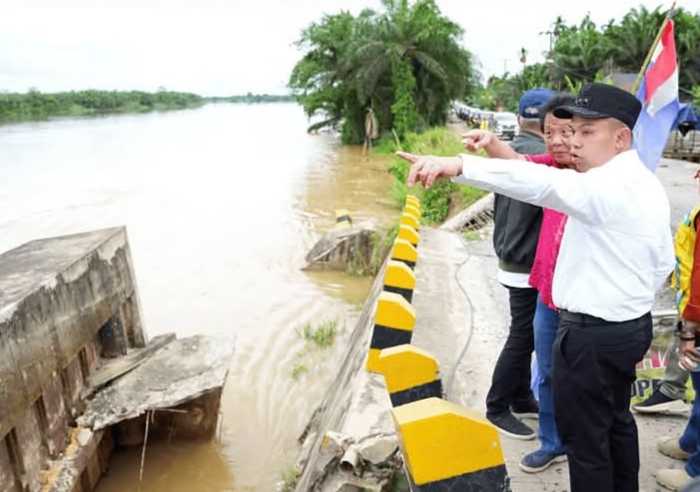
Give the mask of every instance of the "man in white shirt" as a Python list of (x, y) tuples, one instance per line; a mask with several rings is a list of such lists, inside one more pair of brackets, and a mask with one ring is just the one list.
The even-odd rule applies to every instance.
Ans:
[(438, 177), (454, 177), (455, 181), (494, 191), (523, 201), (557, 210), (569, 216), (555, 270), (553, 286), (553, 300), (560, 310), (560, 324), (553, 356), (552, 379), (557, 427), (568, 457), (572, 492), (638, 492), (639, 453), (636, 424), (629, 410), (632, 383), (635, 378), (635, 366), (644, 357), (652, 338), (651, 310), (656, 292), (673, 268), (674, 259), (668, 199), (660, 182), (642, 163), (632, 145), (632, 130), (642, 106), (633, 95), (613, 86), (595, 83), (584, 86), (574, 106), (555, 109), (554, 113), (557, 118), (570, 118), (573, 130), (572, 153), (578, 171), (557, 169), (530, 163), (463, 155), (455, 158), (423, 157), (402, 153), (398, 154), (413, 163), (409, 176), (409, 186), (418, 181), (428, 188)]

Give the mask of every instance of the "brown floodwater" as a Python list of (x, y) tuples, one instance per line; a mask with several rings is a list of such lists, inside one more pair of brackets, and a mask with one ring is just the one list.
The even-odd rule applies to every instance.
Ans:
[[(301, 271), (306, 253), (322, 233), (333, 226), (336, 209), (348, 209), (355, 221), (374, 220), (386, 227), (399, 216), (388, 200), (389, 177), (383, 158), (366, 159), (359, 147), (341, 147), (334, 136), (305, 134), (308, 121), (299, 107), (291, 104), (256, 105), (219, 104), (184, 111), (0, 126), (0, 252), (34, 239), (126, 224), (132, 249), (146, 329), (150, 337), (163, 333), (229, 335), (237, 338), (237, 348), (223, 396), (220, 439), (207, 443), (148, 443), (142, 484), (138, 481), (141, 448), (115, 453), (110, 470), (98, 487), (99, 492), (186, 492), (271, 491), (293, 462), (299, 447), (295, 441), (330, 384), (351, 329), (371, 284), (371, 279), (336, 273)], [(300, 334), (307, 323), (314, 326), (326, 321), (337, 323), (338, 334), (332, 347), (323, 349), (305, 341)]]

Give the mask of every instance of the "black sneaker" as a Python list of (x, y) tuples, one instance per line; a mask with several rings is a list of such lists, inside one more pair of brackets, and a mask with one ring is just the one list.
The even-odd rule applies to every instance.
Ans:
[(500, 413), (502, 414), (490, 415), (486, 415), (487, 420), (491, 423), (503, 434), (516, 439), (525, 440), (530, 440), (535, 439), (536, 433), (529, 427), (523, 423), (510, 412)]
[(659, 390), (657, 389), (648, 399), (640, 403), (633, 405), (632, 409), (636, 412), (643, 414), (656, 414), (679, 415), (684, 415), (688, 413), (691, 407), (683, 401), (671, 398), (665, 395)]
[(513, 403), (511, 406), (511, 410), (514, 415), (519, 418), (528, 418), (537, 419), (539, 412), (539, 406), (537, 401), (534, 398), (530, 400), (525, 402)]

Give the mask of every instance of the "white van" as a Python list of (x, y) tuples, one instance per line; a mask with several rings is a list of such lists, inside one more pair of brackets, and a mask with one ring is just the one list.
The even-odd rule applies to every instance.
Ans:
[(519, 128), (516, 115), (514, 113), (506, 112), (495, 113), (495, 127), (494, 132), (497, 137), (502, 140), (512, 140), (518, 133)]

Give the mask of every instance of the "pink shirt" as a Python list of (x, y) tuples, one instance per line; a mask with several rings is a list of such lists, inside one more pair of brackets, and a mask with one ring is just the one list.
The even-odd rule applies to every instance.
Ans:
[[(529, 284), (538, 290), (543, 302), (552, 309), (556, 309), (552, 299), (552, 287), (555, 267), (561, 244), (565, 226), (568, 217), (564, 214), (554, 210), (544, 208), (541, 228), (534, 261), (529, 278)], [(528, 161), (554, 167), (560, 167), (551, 154), (532, 155), (525, 156)]]

